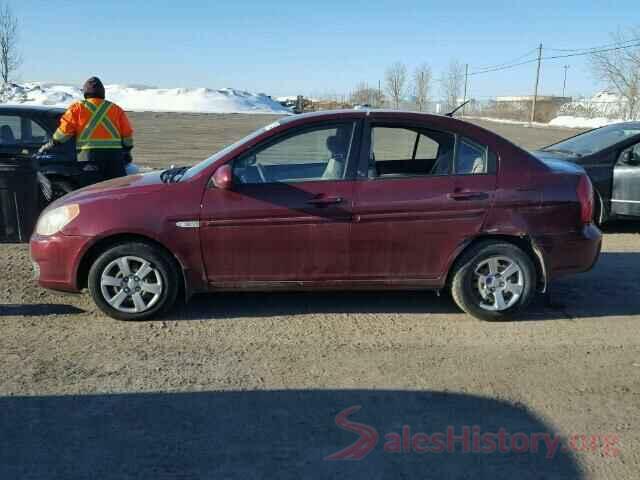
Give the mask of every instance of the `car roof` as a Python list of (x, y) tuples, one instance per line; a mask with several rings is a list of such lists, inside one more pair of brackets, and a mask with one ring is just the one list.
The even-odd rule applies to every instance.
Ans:
[(638, 121), (629, 121), (627, 122), (623, 122), (611, 124), (610, 125), (616, 126), (618, 127), (640, 129), (640, 122)]
[(462, 119), (447, 116), (407, 110), (373, 109), (365, 108), (367, 109), (353, 109), (325, 110), (288, 116), (278, 120), (279, 124), (299, 123), (303, 124), (309, 122), (320, 120), (359, 119), (370, 117), (377, 120), (400, 121), (433, 121), (441, 125), (470, 124)]
[(60, 114), (64, 113), (65, 109), (58, 107), (41, 106), (35, 105), (8, 105), (4, 104), (0, 106), (0, 113), (7, 114), (22, 114), (28, 112), (32, 113), (47, 114)]

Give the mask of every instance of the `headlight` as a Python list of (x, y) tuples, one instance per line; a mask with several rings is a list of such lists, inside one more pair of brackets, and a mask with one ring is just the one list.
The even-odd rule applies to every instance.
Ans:
[(47, 212), (39, 218), (36, 228), (36, 234), (43, 236), (47, 236), (52, 235), (63, 229), (67, 225), (80, 214), (80, 208), (78, 204), (71, 204), (56, 208)]

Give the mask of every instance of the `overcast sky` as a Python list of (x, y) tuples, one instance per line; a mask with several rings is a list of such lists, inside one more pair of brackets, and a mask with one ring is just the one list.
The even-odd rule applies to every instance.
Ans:
[[(536, 48), (541, 41), (549, 49), (575, 49), (611, 43), (610, 32), (640, 25), (640, 10), (637, 0), (604, 1), (600, 0), (510, 1), (364, 1), (350, 0), (298, 1), (194, 1), (168, 2), (160, 1), (104, 0), (100, 2), (13, 0), (11, 4), (21, 23), (21, 47), (24, 59), (19, 79), (80, 84), (89, 75), (99, 75), (106, 83), (141, 84), (165, 87), (230, 87), (276, 95), (348, 94), (359, 80), (376, 86), (390, 63), (401, 60), (410, 68), (427, 61), (437, 78), (452, 58), (470, 64), (470, 70), (511, 61)], [(590, 72), (584, 56), (545, 62), (542, 69), (541, 94), (561, 94), (564, 64), (569, 64), (568, 94), (589, 94), (601, 88)], [(532, 94), (536, 63), (532, 63), (514, 69), (471, 77), (470, 91), (473, 96)], [(548, 49), (547, 55), (561, 53)]]

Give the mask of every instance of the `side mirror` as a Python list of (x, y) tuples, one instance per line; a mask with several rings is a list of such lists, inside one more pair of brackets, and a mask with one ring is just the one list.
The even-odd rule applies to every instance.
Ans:
[(233, 175), (231, 165), (226, 164), (219, 167), (214, 173), (212, 179), (215, 187), (224, 190), (228, 190), (232, 188), (233, 182)]

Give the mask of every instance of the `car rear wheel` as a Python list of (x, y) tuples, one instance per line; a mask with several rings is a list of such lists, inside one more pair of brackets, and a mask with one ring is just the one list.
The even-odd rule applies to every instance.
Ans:
[(146, 320), (162, 314), (172, 307), (176, 300), (178, 289), (179, 275), (175, 264), (168, 254), (160, 248), (143, 243), (127, 243), (117, 245), (102, 253), (92, 265), (89, 272), (88, 285), (92, 297), (97, 306), (110, 317), (120, 320)]
[(535, 267), (529, 255), (517, 246), (504, 242), (483, 242), (473, 247), (462, 256), (456, 265), (451, 286), (451, 293), (458, 306), (467, 313), (477, 318), (490, 321), (508, 320), (529, 303), (535, 294), (536, 280), (536, 272)]

